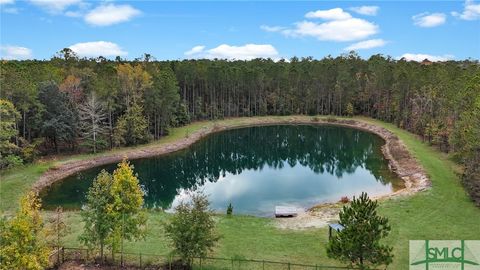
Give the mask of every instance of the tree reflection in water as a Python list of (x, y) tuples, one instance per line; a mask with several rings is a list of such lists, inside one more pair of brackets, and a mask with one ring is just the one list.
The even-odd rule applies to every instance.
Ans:
[[(273, 126), (255, 127), (236, 129), (210, 135), (186, 149), (164, 156), (133, 161), (137, 173), (146, 192), (145, 202), (147, 207), (170, 208), (173, 202), (188, 190), (205, 188), (217, 194), (211, 194), (213, 199), (212, 206), (219, 208), (225, 207), (228, 199), (237, 201), (236, 210), (242, 211), (242, 204), (246, 204), (243, 212), (252, 213), (255, 204), (262, 205), (261, 199), (269, 199), (268, 208), (274, 202), (285, 200), (302, 200), (302, 193), (310, 200), (328, 199), (326, 194), (322, 197), (314, 197), (316, 193), (321, 194), (321, 190), (330, 189), (332, 185), (341, 185), (344, 179), (343, 187), (335, 191), (346, 194), (359, 191), (362, 186), (383, 192), (398, 188), (400, 182), (388, 168), (388, 164), (381, 154), (382, 139), (373, 134), (355, 129), (331, 126), (289, 125), (277, 125)], [(101, 169), (114, 170), (115, 164), (88, 170), (54, 185), (48, 190), (44, 197), (44, 204), (48, 207), (59, 205), (69, 208), (78, 208), (83, 200), (84, 194), (95, 176)], [(224, 193), (234, 193), (237, 191), (212, 186), (220, 179), (224, 182), (232, 181), (230, 189), (234, 189), (233, 181), (237, 181), (241, 175), (250, 177), (242, 183), (242, 188), (249, 186), (243, 195), (232, 195), (228, 198)], [(279, 194), (276, 199), (274, 195), (287, 186), (296, 190), (287, 190), (283, 193), (299, 194), (296, 199), (286, 194)], [(285, 178), (289, 174), (288, 169), (298, 177)], [(357, 175), (361, 180), (352, 180)]]

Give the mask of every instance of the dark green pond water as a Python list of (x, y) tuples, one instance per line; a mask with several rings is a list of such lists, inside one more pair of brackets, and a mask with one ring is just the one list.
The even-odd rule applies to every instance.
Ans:
[[(170, 210), (182, 200), (188, 200), (190, 192), (202, 190), (209, 195), (212, 209), (224, 212), (228, 204), (232, 203), (235, 213), (250, 214), (264, 216), (272, 215), (275, 205), (286, 205), (307, 208), (319, 203), (337, 201), (343, 196), (353, 196), (365, 191), (372, 195), (386, 194), (402, 187), (402, 181), (388, 169), (388, 164), (380, 151), (384, 141), (374, 134), (354, 129), (332, 126), (288, 125), (277, 125), (236, 129), (210, 135), (186, 149), (168, 155), (132, 161), (145, 192), (145, 207)], [(45, 208), (50, 209), (59, 205), (69, 209), (79, 209), (84, 201), (85, 195), (95, 176), (103, 169), (112, 172), (117, 165), (113, 164), (87, 170), (56, 183), (43, 192), (43, 203)]]

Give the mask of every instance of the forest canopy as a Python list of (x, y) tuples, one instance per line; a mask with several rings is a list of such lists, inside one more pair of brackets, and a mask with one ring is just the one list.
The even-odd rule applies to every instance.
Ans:
[(339, 116), (362, 115), (389, 122), (418, 135), (424, 140), (445, 152), (451, 153), (466, 166), (464, 180), (471, 194), (480, 197), (480, 104), (480, 66), (477, 60), (437, 62), (396, 60), (382, 55), (374, 55), (364, 60), (353, 52), (336, 57), (329, 56), (319, 60), (310, 57), (276, 61), (269, 59), (256, 59), (248, 61), (231, 61), (216, 59), (158, 61), (148, 54), (134, 60), (97, 58), (93, 59), (79, 58), (69, 49), (64, 49), (49, 60), (0, 61), (0, 110), (1, 114), (0, 149), (0, 168), (10, 167), (34, 160), (37, 155), (55, 152), (93, 152), (118, 146), (141, 144), (168, 134), (169, 128), (184, 125), (191, 121), (219, 119), (229, 117), (302, 114), (307, 115), (335, 115)]

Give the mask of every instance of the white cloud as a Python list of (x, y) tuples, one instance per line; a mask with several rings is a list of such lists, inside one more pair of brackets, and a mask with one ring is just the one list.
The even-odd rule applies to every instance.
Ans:
[(278, 52), (272, 45), (268, 44), (248, 44), (241, 46), (232, 46), (225, 44), (223, 44), (207, 51), (207, 58), (233, 59), (244, 60), (249, 60), (257, 58), (271, 58), (273, 59), (278, 58)]
[(352, 18), (352, 16), (348, 13), (344, 11), (340, 8), (333, 8), (335, 9), (324, 10), (320, 10), (309, 12), (304, 16), (307, 18), (311, 18), (309, 19), (317, 18), (327, 20), (344, 20)]
[(30, 0), (31, 3), (35, 5), (40, 7), (48, 12), (56, 14), (59, 13), (63, 12), (64, 10), (70, 6), (75, 5), (80, 5), (82, 2), (82, 0)]
[(280, 26), (275, 26), (261, 25), (260, 28), (265, 31), (268, 32), (278, 32), (287, 28)]
[(96, 57), (101, 56), (105, 57), (116, 56), (122, 56), (127, 55), (127, 52), (123, 50), (120, 46), (116, 44), (111, 42), (101, 41), (97, 41), (93, 42), (77, 43), (68, 47), (78, 55), (82, 57)]
[(422, 13), (416, 15), (412, 17), (413, 20), (415, 25), (422, 27), (435, 27), (444, 24), (446, 21), (446, 15), (442, 13), (431, 13), (433, 14), (426, 13)]
[(101, 26), (107, 26), (128, 21), (134, 17), (140, 15), (141, 12), (129, 5), (120, 5), (108, 4), (104, 4), (99, 6), (87, 13), (84, 19), (88, 23), (92, 25)]
[(12, 60), (20, 60), (31, 59), (32, 57), (32, 50), (28, 48), (19, 46), (12, 46), (6, 45), (8, 46), (0, 46), (1, 58), (1, 59)]
[(480, 4), (475, 4), (473, 0), (466, 0), (465, 4), (464, 5), (464, 9), (462, 13), (454, 12), (450, 13), (454, 16), (464, 20), (475, 20), (480, 19)]
[(14, 0), (0, 0), (0, 5), (8, 4), (12, 4), (16, 1)]
[(205, 46), (197, 46), (193, 48), (189, 52), (197, 48), (197, 53), (190, 54), (190, 56), (194, 56), (197, 58), (205, 58), (212, 59), (216, 58), (220, 59), (237, 60), (250, 60), (258, 58), (270, 58), (275, 60), (279, 58), (279, 53), (272, 45), (268, 44), (246, 44), (242, 46), (234, 46), (226, 44), (223, 44), (211, 49), (204, 50), (204, 48), (198, 49)]
[(420, 54), (406, 53), (401, 56), (396, 58), (399, 59), (404, 58), (408, 61), (415, 61), (420, 62), (426, 59), (427, 59), (433, 62), (442, 61), (446, 61), (454, 59), (454, 56), (452, 55), (447, 55), (437, 56), (426, 54)]
[(372, 40), (367, 40), (356, 43), (349, 46), (344, 49), (344, 50), (349, 51), (356, 50), (369, 49), (373, 48), (380, 47), (384, 46), (387, 42), (385, 40), (381, 39), (370, 39)]
[(205, 46), (201, 45), (199, 45), (194, 47), (188, 51), (185, 52), (184, 55), (188, 56), (201, 53), (205, 48)]
[(264, 25), (260, 26), (261, 29), (268, 32), (278, 32), (288, 37), (312, 37), (326, 41), (335, 41), (339, 42), (360, 40), (365, 39), (379, 32), (379, 26), (366, 20), (352, 17), (349, 13), (340, 8), (333, 8), (335, 9), (311, 11), (306, 14), (305, 17), (313, 19), (320, 19), (327, 20), (324, 22), (315, 22), (310, 20), (306, 20), (294, 23), (294, 27), (270, 26)]
[(364, 15), (373, 16), (377, 15), (379, 8), (378, 6), (361, 6), (357, 7), (352, 7), (349, 9), (359, 14)]
[(296, 28), (292, 29), (288, 29), (281, 31), (284, 35), (293, 37), (304, 36), (309, 36), (314, 37), (320, 40), (335, 41), (351, 41), (363, 39), (375, 34), (378, 33), (378, 26), (365, 20), (356, 18), (350, 18), (352, 19), (340, 20), (336, 20), (322, 23), (318, 23), (307, 21), (296, 23)]

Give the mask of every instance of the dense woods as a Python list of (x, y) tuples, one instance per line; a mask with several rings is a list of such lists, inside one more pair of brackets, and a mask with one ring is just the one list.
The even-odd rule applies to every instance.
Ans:
[(477, 60), (414, 63), (375, 54), (366, 61), (354, 53), (317, 60), (308, 58), (273, 61), (265, 58), (248, 61), (205, 60), (158, 61), (148, 54), (132, 61), (121, 59), (109, 60), (102, 57), (94, 59), (79, 59), (70, 49), (64, 49), (48, 61), (1, 61), (0, 88), (1, 127), (0, 136), (0, 167), (5, 168), (32, 161), (37, 155), (64, 152), (98, 151), (118, 146), (134, 145), (158, 139), (168, 133), (169, 128), (184, 125), (191, 121), (246, 116), (305, 114), (310, 115), (365, 115), (391, 123), (421, 136), (424, 140), (453, 155), (466, 166), (464, 181), (470, 194), (480, 203), (480, 66)]

